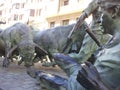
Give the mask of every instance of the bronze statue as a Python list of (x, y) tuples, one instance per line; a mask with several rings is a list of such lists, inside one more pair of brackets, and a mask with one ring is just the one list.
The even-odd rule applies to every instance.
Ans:
[[(116, 0), (117, 2), (118, 3), (112, 3), (108, 1), (104, 2), (105, 3), (109, 3), (110, 5), (110, 7), (108, 7), (109, 5), (102, 7), (104, 11), (102, 11), (102, 23), (104, 30), (103, 32), (106, 33), (113, 35), (113, 37), (111, 41), (105, 45), (103, 47), (99, 52), (100, 53), (97, 53), (95, 57), (96, 59), (94, 66), (95, 66), (98, 71), (99, 75), (100, 75), (103, 86), (105, 83), (105, 85), (104, 89), (97, 89), (100, 90), (114, 90), (119, 89), (120, 81), (119, 82), (120, 78), (119, 63), (120, 59), (119, 61), (119, 57), (120, 49), (119, 51), (120, 41), (120, 34), (119, 36), (120, 28), (120, 23), (119, 19), (120, 17), (119, 13), (118, 13), (120, 9), (118, 7), (119, 7), (119, 5), (118, 1)], [(70, 77), (72, 76), (68, 77), (71, 78), (72, 83), (70, 81), (69, 85), (71, 83), (70, 87), (77, 85), (78, 84), (75, 84), (74, 80), (75, 74), (74, 75), (73, 73), (74, 77)], [(59, 63), (60, 62), (59, 60), (61, 59), (62, 62), (65, 62), (66, 61), (65, 58), (63, 59), (64, 56), (60, 57), (57, 57), (57, 59), (55, 61)], [(64, 70), (66, 70), (65, 66), (67, 67), (67, 65), (64, 65), (66, 63), (62, 63), (60, 66), (60, 64), (57, 64)], [(79, 88), (79, 90), (84, 90), (83, 88)], [(94, 85), (92, 90), (97, 88), (99, 87), (94, 88)], [(73, 87), (73, 90), (76, 90), (78, 89), (76, 89)], [(63, 68), (62, 66), (63, 64), (64, 66)], [(86, 72), (82, 72), (83, 74)], [(72, 90), (70, 89), (72, 88), (68, 89), (68, 90)], [(116, 8), (118, 9), (116, 10), (115, 10)], [(78, 67), (75, 68), (78, 69)], [(73, 69), (75, 71), (73, 72), (77, 71)], [(68, 72), (66, 71), (65, 71), (66, 73)], [(93, 80), (95, 79), (93, 78), (92, 78)], [(86, 84), (86, 83), (87, 82), (83, 83)], [(115, 15), (113, 14), (116, 13)], [(72, 63), (74, 64), (73, 61)], [(72, 66), (71, 64), (70, 66)], [(85, 78), (87, 78), (86, 76)], [(82, 82), (84, 82), (83, 80)], [(77, 72), (76, 73), (77, 75)]]
[[(113, 38), (105, 45), (103, 47), (96, 56), (96, 61), (94, 65), (98, 71), (99, 75), (97, 75), (93, 78), (89, 75), (88, 74), (92, 73), (93, 77), (95, 73), (92, 71), (95, 71), (91, 69), (91, 65), (89, 68), (85, 67), (84, 67), (83, 71), (80, 71), (78, 75), (78, 78), (82, 78), (78, 80), (84, 87), (88, 88), (89, 84), (91, 86), (92, 90), (119, 90), (120, 88), (120, 76), (119, 65), (120, 59), (119, 61), (120, 54), (118, 53), (120, 53), (119, 49), (120, 45), (120, 24), (119, 17), (120, 19), (119, 11), (120, 13), (119, 4), (120, 2), (117, 0), (100, 0), (103, 2), (99, 2), (101, 9), (103, 13), (102, 18), (102, 25), (104, 29), (104, 33), (108, 33), (114, 36), (113, 37)], [(107, 86), (112, 89), (104, 88), (106, 89), (95, 89), (98, 88), (100, 84), (99, 83), (97, 88), (96, 86), (98, 85), (91, 83), (96, 79), (95, 77), (97, 76), (98, 80), (102, 81)], [(84, 81), (84, 83), (82, 79), (86, 79)], [(89, 83), (87, 87), (86, 83)]]
[[(43, 86), (48, 88), (48, 90), (85, 90), (83, 86), (81, 86), (77, 80), (76, 81), (78, 71), (81, 69), (81, 65), (77, 64), (75, 60), (72, 58), (66, 55), (57, 53), (55, 53), (53, 54), (53, 58), (54, 58), (57, 65), (62, 69), (63, 69), (63, 71), (67, 74), (68, 78), (66, 79), (65, 79), (61, 76), (59, 76), (59, 83), (61, 82), (61, 85), (59, 86), (55, 83), (58, 83), (58, 81), (56, 80), (58, 80), (56, 75), (42, 72), (38, 72), (31, 68), (27, 69), (27, 73), (31, 76), (37, 79), (39, 79), (40, 83), (44, 83), (42, 84), (45, 85), (45, 86)], [(52, 86), (53, 85), (54, 87), (50, 86), (47, 86), (48, 85), (49, 85), (50, 82)], [(55, 87), (61, 87), (61, 89), (55, 88)], [(53, 77), (55, 78), (57, 78), (53, 80)], [(52, 75), (51, 77), (48, 75)]]
[[(72, 25), (60, 26), (53, 28), (48, 29), (41, 31), (39, 31), (34, 34), (33, 39), (34, 43), (35, 43), (41, 47), (45, 50), (46, 50), (48, 54), (47, 54), (51, 60), (52, 62), (53, 57), (52, 59), (52, 54), (55, 53), (60, 52), (58, 53), (62, 53), (63, 47), (65, 44), (67, 40), (67, 37), (69, 33), (72, 29), (75, 24), (70, 24)], [(73, 52), (78, 53), (79, 49), (81, 48), (82, 42), (86, 32), (85, 31), (84, 29), (86, 28), (87, 24), (85, 21), (83, 24), (75, 34), (77, 36), (73, 37), (74, 39), (68, 47), (65, 52), (66, 54), (71, 53)], [(41, 58), (46, 55), (44, 55), (41, 53), (37, 51), (37, 50), (36, 48), (36, 53), (39, 58)], [(72, 48), (73, 45), (75, 45), (75, 48)], [(50, 66), (52, 64), (51, 62)], [(47, 65), (49, 65), (48, 63)]]
[(13, 54), (13, 53), (17, 55), (20, 55), (22, 57), (22, 61), (26, 62), (25, 63), (25, 66), (28, 67), (32, 65), (33, 65), (33, 60), (35, 56), (34, 54), (35, 52), (35, 47), (36, 47), (40, 48), (38, 49), (42, 51), (42, 49), (36, 45), (33, 41), (33, 37), (31, 33), (31, 31), (27, 25), (21, 23), (17, 23), (13, 25), (12, 26), (7, 28), (0, 33), (0, 43), (1, 41), (0, 45), (3, 46), (3, 51), (2, 51), (5, 57), (3, 61), (3, 67), (8, 67), (8, 65), (10, 62), (9, 60)]
[(66, 90), (67, 88), (67, 79), (58, 75), (53, 74), (38, 70), (34, 70), (33, 68), (32, 72), (30, 69), (30, 72), (28, 68), (27, 72), (31, 77), (37, 79), (40, 84), (41, 87), (49, 90)]
[[(82, 63), (90, 58), (92, 55), (93, 56), (92, 59), (93, 57), (94, 59), (93, 52), (97, 50), (96, 49), (104, 44), (109, 40), (110, 36), (107, 34), (103, 34), (103, 28), (101, 26), (100, 22), (100, 18), (102, 14), (101, 10), (100, 12), (99, 9), (99, 5), (97, 4), (97, 0), (92, 0), (92, 1), (85, 10), (83, 10), (82, 14), (81, 14), (79, 19), (76, 24), (72, 30), (72, 33), (71, 31), (68, 37), (68, 41), (69, 39), (73, 39), (72, 37), (74, 36), (75, 38), (75, 34), (74, 34), (77, 30), (78, 32), (78, 26), (80, 26), (84, 19), (88, 17), (90, 15), (92, 15), (92, 19), (93, 18), (91, 22), (89, 27), (87, 28), (90, 28), (91, 32), (94, 34), (97, 39), (98, 41), (99, 39), (100, 44), (97, 45), (91, 37), (92, 36), (88, 36), (90, 35), (86, 33), (85, 37), (84, 37), (82, 45), (78, 53), (75, 53), (69, 54), (69, 56), (75, 59), (78, 63)], [(93, 62), (94, 62), (94, 60), (90, 61)], [(83, 16), (85, 17), (83, 20)], [(86, 17), (84, 16), (85, 14), (86, 16)]]
[[(95, 59), (96, 59), (94, 65), (98, 71), (98, 72), (90, 65), (86, 63), (86, 66), (83, 66), (83, 68), (72, 58), (68, 56), (61, 54), (54, 54), (53, 56), (57, 64), (65, 71), (68, 76), (68, 80), (67, 87), (68, 90), (85, 90), (85, 88), (88, 89), (97, 90), (95, 89), (102, 90), (115, 90), (119, 89), (120, 81), (120, 70), (119, 66), (120, 60), (119, 61), (120, 55), (120, 49), (119, 51), (120, 43), (120, 23), (119, 18), (120, 20), (119, 10), (120, 12), (119, 6), (119, 2), (118, 0), (114, 0), (118, 3), (112, 3), (114, 2), (113, 0), (107, 1), (104, 0), (104, 2), (103, 6), (101, 6), (101, 2), (98, 2), (98, 6), (99, 4), (102, 11), (102, 25), (104, 29), (104, 31), (102, 32), (106, 33), (111, 34), (113, 37), (111, 41), (103, 46), (102, 47), (100, 51), (96, 54)], [(79, 80), (79, 81), (81, 84), (81, 85), (77, 82), (76, 78), (79, 74), (82, 75), (82, 74), (86, 76), (82, 79), (86, 79), (85, 80), (84, 82), (81, 78), (82, 81)], [(90, 84), (90, 87), (85, 85), (87, 82), (89, 86)], [(94, 80), (92, 84), (92, 81), (86, 81), (88, 80)], [(97, 76), (93, 77), (94, 73)], [(98, 86), (101, 86), (102, 83), (102, 89)], [(81, 70), (85, 70), (83, 71), (79, 72), (80, 69)], [(97, 80), (100, 80), (100, 82), (97, 82)], [(96, 88), (97, 83), (99, 84)], [(96, 83), (94, 82), (95, 80), (96, 82)], [(107, 6), (106, 4), (107, 2)], [(115, 16), (114, 14), (115, 12)], [(99, 76), (98, 74), (99, 72)], [(82, 85), (84, 86), (81, 86)]]
[[(113, 35), (113, 39), (109, 43), (104, 46), (103, 50), (100, 51), (98, 55), (96, 55), (96, 59), (97, 58), (95, 63), (95, 67), (96, 67), (101, 77), (103, 82), (105, 83), (113, 89), (115, 90), (118, 86), (119, 88), (120, 83), (119, 81), (120, 77), (119, 74), (120, 76), (119, 69), (119, 65), (120, 59), (119, 61), (120, 54), (119, 56), (120, 51), (118, 49), (120, 46), (120, 25), (119, 25), (120, 23), (119, 18), (120, 20), (120, 16), (118, 12), (120, 12), (119, 6), (120, 2), (119, 0), (105, 0), (103, 4), (102, 5), (104, 6), (101, 6), (102, 10), (104, 10), (102, 18), (103, 18), (102, 20), (102, 24), (104, 28), (104, 33), (108, 33), (112, 35)], [(114, 17), (114, 13), (116, 13), (115, 15)], [(118, 10), (115, 10), (116, 9)]]

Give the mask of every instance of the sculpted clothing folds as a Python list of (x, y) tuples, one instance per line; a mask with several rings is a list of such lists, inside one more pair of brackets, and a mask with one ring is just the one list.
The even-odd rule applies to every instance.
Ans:
[[(86, 8), (83, 12), (83, 13), (87, 13), (87, 15), (88, 17), (91, 13), (93, 18), (93, 19), (91, 23), (90, 28), (95, 35), (98, 40), (99, 40), (101, 44), (105, 44), (106, 40), (107, 42), (110, 37), (108, 34), (103, 34), (102, 31), (100, 24), (98, 23), (100, 18), (101, 14), (102, 13), (98, 12), (98, 6), (95, 0), (94, 0), (89, 4), (88, 8)], [(97, 48), (97, 45), (91, 37), (87, 34), (86, 34), (83, 40), (83, 42), (80, 50), (78, 54), (75, 53), (69, 54), (69, 56), (77, 60), (78, 63), (81, 63), (87, 60), (88, 60), (88, 59), (91, 55)]]

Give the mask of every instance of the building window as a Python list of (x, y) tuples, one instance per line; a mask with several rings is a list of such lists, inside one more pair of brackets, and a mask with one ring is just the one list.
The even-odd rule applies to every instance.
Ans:
[(59, 2), (60, 6), (65, 6), (69, 4), (69, 0), (60, 0)]
[(18, 3), (17, 2), (15, 8), (18, 9), (19, 9), (20, 4)]
[(19, 20), (22, 20), (23, 16), (23, 14), (19, 16)]
[(24, 5), (26, 4), (22, 3), (21, 6), (21, 8), (24, 8)]
[(65, 0), (64, 2), (64, 6), (68, 5), (69, 4), (69, 0)]
[(34, 16), (35, 12), (35, 10), (34, 9), (30, 9), (30, 16)]
[(15, 14), (14, 16), (14, 20), (18, 20), (18, 15)]
[(36, 16), (40, 16), (41, 13), (41, 9), (37, 9), (36, 12)]
[(62, 23), (62, 25), (68, 25), (69, 23), (69, 19), (65, 20), (63, 20)]
[(0, 11), (0, 15), (2, 15), (2, 11)]
[(55, 26), (55, 22), (50, 22), (50, 28), (54, 27)]

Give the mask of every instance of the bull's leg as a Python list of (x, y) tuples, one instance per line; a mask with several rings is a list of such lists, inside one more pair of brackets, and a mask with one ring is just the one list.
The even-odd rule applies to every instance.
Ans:
[(8, 53), (10, 49), (11, 44), (9, 42), (5, 44), (5, 57), (3, 61), (3, 67), (8, 67), (8, 66), (10, 62), (8, 58), (9, 58), (8, 55)]
[(53, 56), (46, 56), (46, 61), (42, 62), (42, 66), (47, 66), (47, 67), (51, 66), (55, 67), (56, 64), (52, 57)]
[(55, 67), (56, 64), (52, 56), (49, 56), (49, 58), (51, 62), (53, 67)]
[(40, 62), (44, 62), (43, 61), (42, 59), (44, 59), (36, 56), (35, 57), (33, 60), (34, 63), (36, 63), (40, 61)]
[[(5, 53), (5, 57), (3, 61), (3, 67), (8, 67), (9, 63), (10, 63), (9, 59), (11, 59), (12, 54), (12, 53), (17, 47), (17, 45), (16, 45), (12, 48), (10, 50), (11, 44), (6, 44)], [(11, 60), (11, 61), (12, 61), (13, 60)]]
[(11, 58), (11, 62), (14, 62), (14, 59), (19, 60), (18, 56), (17, 55), (13, 55), (9, 58)]
[(10, 63), (8, 59), (5, 57), (3, 61), (3, 67), (8, 67), (9, 63)]

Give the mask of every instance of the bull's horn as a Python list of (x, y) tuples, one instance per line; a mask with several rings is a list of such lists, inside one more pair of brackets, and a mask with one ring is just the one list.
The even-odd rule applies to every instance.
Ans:
[(7, 58), (8, 57), (12, 54), (13, 51), (17, 49), (18, 45), (16, 45), (12, 48), (11, 49), (7, 54)]
[(34, 43), (35, 47), (39, 48), (42, 52), (42, 53), (47, 54), (48, 54), (46, 50), (42, 48), (38, 45)]

